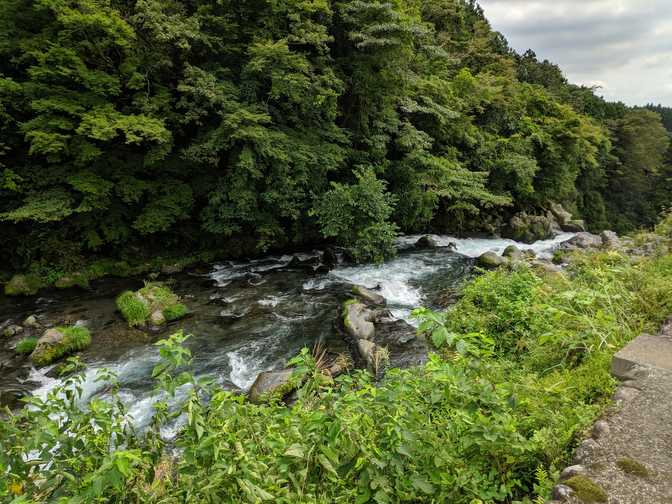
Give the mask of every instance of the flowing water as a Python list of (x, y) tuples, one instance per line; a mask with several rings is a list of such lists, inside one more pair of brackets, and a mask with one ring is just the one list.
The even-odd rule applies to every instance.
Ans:
[[(473, 258), (489, 250), (501, 253), (506, 246), (516, 242), (500, 239), (458, 239), (442, 236), (434, 237), (440, 245), (456, 244), (455, 252), (445, 248), (414, 250), (413, 245), (419, 236), (406, 236), (398, 240), (399, 256), (381, 265), (341, 265), (326, 273), (317, 273), (321, 252), (277, 256), (243, 262), (226, 262), (214, 265), (208, 271), (175, 275), (167, 279), (191, 310), (192, 315), (170, 326), (159, 335), (129, 329), (115, 310), (115, 298), (122, 290), (141, 288), (142, 282), (135, 280), (105, 279), (97, 282), (90, 291), (55, 291), (38, 298), (18, 299), (0, 298), (0, 324), (19, 323), (29, 314), (37, 314), (40, 322), (58, 324), (84, 320), (92, 333), (92, 346), (80, 354), (85, 363), (84, 399), (103, 392), (106, 384), (94, 381), (97, 371), (105, 367), (117, 375), (121, 384), (121, 394), (138, 426), (143, 427), (151, 419), (153, 401), (151, 371), (160, 358), (153, 342), (179, 329), (193, 335), (187, 343), (193, 355), (192, 372), (198, 376), (209, 376), (224, 387), (233, 390), (248, 390), (259, 372), (281, 366), (302, 347), (320, 341), (333, 351), (348, 351), (333, 327), (341, 305), (353, 284), (379, 289), (393, 314), (412, 323), (409, 312), (417, 306), (434, 306), (441, 292), (458, 284), (472, 270)], [(60, 383), (50, 367), (34, 369), (27, 359), (16, 357), (8, 344), (0, 352), (0, 396), (4, 400), (28, 393), (43, 395)], [(573, 235), (564, 234), (553, 239), (529, 245), (517, 244), (522, 249), (530, 249), (542, 255)]]

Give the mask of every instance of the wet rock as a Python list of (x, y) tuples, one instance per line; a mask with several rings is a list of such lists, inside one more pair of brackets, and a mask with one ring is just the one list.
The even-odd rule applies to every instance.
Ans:
[(517, 241), (521, 241), (525, 243), (532, 243), (536, 241), (553, 237), (558, 226), (552, 215), (530, 215), (524, 212), (515, 215), (510, 219), (508, 228), (505, 231), (506, 236)]
[(5, 328), (3, 332), (3, 336), (8, 337), (12, 337), (17, 335), (23, 332), (24, 331), (24, 327), (14, 324), (12, 324)]
[(39, 326), (38, 318), (34, 315), (29, 315), (23, 322), (23, 326), (28, 327), (35, 328)]
[(90, 332), (85, 327), (60, 327), (46, 330), (39, 339), (35, 348), (30, 357), (33, 363), (37, 366), (43, 366), (51, 363), (65, 356), (88, 347), (91, 342)]
[(162, 274), (167, 275), (173, 275), (181, 272), (184, 270), (184, 266), (182, 264), (176, 263), (172, 263), (174, 264), (166, 264), (162, 265), (160, 270)]
[(284, 369), (275, 371), (266, 371), (259, 374), (249, 391), (249, 398), (252, 402), (259, 403), (264, 402), (273, 397), (283, 398), (296, 388), (297, 384), (293, 379), (294, 369)]
[(89, 285), (89, 281), (86, 275), (82, 273), (71, 273), (63, 276), (57, 280), (54, 284), (55, 287), (59, 289), (65, 289), (74, 287), (78, 287), (87, 288)]
[(502, 254), (503, 257), (507, 257), (513, 261), (519, 261), (523, 258), (523, 254), (517, 246), (513, 245), (508, 245), (504, 250)]
[(352, 290), (355, 295), (362, 300), (365, 304), (370, 305), (384, 306), (386, 302), (385, 298), (381, 295), (373, 290), (360, 286), (354, 286)]
[(376, 330), (373, 340), (379, 347), (384, 348), (389, 352), (389, 360), (392, 367), (399, 368), (403, 368), (420, 365), (426, 362), (429, 351), (429, 346), (424, 337), (418, 336), (416, 328), (402, 320), (394, 319), (394, 320), (376, 324)]
[(155, 326), (160, 326), (166, 323), (166, 319), (162, 311), (158, 309), (151, 313), (150, 320), (151, 324)]
[(4, 291), (7, 296), (35, 295), (43, 285), (41, 280), (37, 276), (29, 274), (25, 275), (21, 274), (17, 274), (12, 277), (9, 282), (6, 283), (4, 287)]
[(347, 333), (356, 340), (359, 339), (371, 340), (375, 334), (375, 327), (372, 321), (373, 313), (364, 304), (354, 300), (350, 300), (344, 304), (343, 323)]
[(582, 475), (586, 474), (587, 470), (586, 470), (585, 466), (577, 464), (567, 467), (561, 472), (560, 477), (560, 481), (566, 480), (578, 475)]
[(507, 259), (498, 255), (494, 252), (488, 251), (477, 258), (476, 264), (480, 267), (486, 269), (495, 269), (507, 263)]
[(619, 387), (613, 397), (614, 401), (618, 402), (623, 401), (629, 401), (636, 397), (640, 393), (637, 389), (629, 387)]
[(611, 249), (619, 249), (621, 246), (621, 242), (618, 236), (615, 232), (611, 231), (605, 230), (600, 235), (602, 241), (602, 245), (606, 248)]
[(595, 439), (600, 439), (610, 434), (610, 428), (609, 424), (605, 421), (602, 420), (597, 422), (593, 425), (592, 434)]
[(579, 232), (577, 235), (562, 243), (558, 246), (558, 250), (567, 251), (582, 249), (598, 248), (602, 246), (602, 239), (600, 236), (586, 232)]
[(418, 239), (415, 244), (415, 248), (420, 249), (428, 249), (440, 247), (438, 243), (432, 236), (426, 235)]
[(581, 232), (586, 232), (585, 224), (583, 220), (573, 220), (561, 226), (561, 230), (565, 232), (575, 232), (573, 233)]
[(552, 491), (552, 498), (561, 502), (571, 498), (574, 492), (570, 487), (566, 485), (561, 484), (555, 486)]

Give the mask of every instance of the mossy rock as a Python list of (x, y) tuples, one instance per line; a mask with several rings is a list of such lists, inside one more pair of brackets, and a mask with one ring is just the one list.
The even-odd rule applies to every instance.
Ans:
[(179, 302), (179, 297), (163, 284), (152, 282), (146, 284), (143, 288), (135, 292), (127, 291), (121, 294), (116, 301), (117, 306), (124, 318), (132, 328), (145, 326), (150, 321), (152, 325), (161, 326), (168, 322), (180, 319), (188, 314), (188, 308), (183, 304)]
[(43, 287), (43, 283), (40, 278), (32, 274), (17, 274), (12, 277), (9, 282), (5, 284), (4, 289), (5, 294), (8, 296), (34, 295)]
[(578, 498), (587, 504), (594, 503), (607, 503), (608, 497), (605, 491), (588, 477), (581, 475), (577, 475), (565, 481), (566, 485), (573, 489)]
[(78, 326), (72, 326), (68, 327), (59, 327), (47, 330), (39, 339), (34, 350), (31, 355), (31, 359), (36, 366), (45, 366), (65, 356), (87, 348), (91, 343), (91, 336), (89, 331), (86, 327)]
[(635, 460), (628, 457), (624, 457), (616, 461), (617, 466), (624, 472), (628, 474), (642, 478), (648, 478), (651, 474), (647, 467), (640, 463)]
[(54, 284), (55, 287), (59, 289), (66, 289), (75, 287), (88, 288), (89, 286), (89, 278), (83, 273), (79, 272), (77, 273), (67, 274), (59, 278)]

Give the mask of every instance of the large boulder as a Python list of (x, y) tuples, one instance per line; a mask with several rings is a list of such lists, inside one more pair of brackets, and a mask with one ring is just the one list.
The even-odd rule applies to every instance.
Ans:
[(272, 398), (277, 398), (282, 399), (295, 389), (298, 385), (294, 379), (294, 370), (290, 368), (280, 370), (263, 372), (258, 375), (249, 392), (249, 398), (252, 402), (259, 403), (265, 402)]
[(164, 284), (151, 282), (137, 292), (127, 291), (118, 296), (116, 300), (117, 307), (130, 327), (145, 327), (149, 325), (155, 328), (159, 328), (172, 321), (185, 317), (188, 313), (187, 307), (180, 302), (180, 298)]
[(90, 345), (91, 341), (91, 337), (87, 328), (82, 326), (73, 326), (69, 327), (59, 327), (46, 330), (38, 340), (35, 348), (30, 356), (33, 363), (37, 366), (45, 366), (63, 357), (84, 349)]
[(384, 306), (386, 302), (385, 298), (381, 295), (373, 290), (357, 285), (352, 288), (354, 294), (366, 304), (369, 305)]
[(581, 232), (585, 231), (585, 225), (583, 221), (578, 219), (574, 219), (571, 213), (564, 208), (561, 204), (556, 203), (552, 203), (549, 210), (557, 222), (561, 230), (567, 232)]
[(355, 300), (349, 300), (344, 304), (343, 311), (343, 324), (347, 333), (356, 340), (360, 339), (371, 340), (375, 334), (375, 327), (373, 323), (374, 313), (365, 305)]
[(505, 248), (502, 254), (503, 257), (507, 257), (512, 261), (519, 261), (523, 258), (523, 254), (519, 248), (515, 245), (510, 245)]
[(507, 263), (507, 259), (491, 251), (488, 251), (479, 256), (476, 261), (477, 266), (486, 269), (495, 269)]
[(415, 244), (415, 248), (420, 249), (428, 249), (440, 247), (438, 243), (432, 236), (426, 235), (418, 239)]
[(510, 219), (508, 228), (505, 230), (507, 237), (526, 243), (532, 243), (536, 241), (551, 238), (555, 235), (558, 225), (552, 215), (530, 215), (525, 212), (522, 212), (515, 215)]
[(587, 232), (579, 232), (573, 237), (559, 245), (557, 250), (568, 251), (582, 249), (600, 248), (604, 242), (600, 236)]
[(4, 291), (7, 296), (33, 295), (36, 294), (43, 285), (42, 281), (37, 276), (30, 274), (22, 275), (24, 274), (16, 274), (4, 285)]

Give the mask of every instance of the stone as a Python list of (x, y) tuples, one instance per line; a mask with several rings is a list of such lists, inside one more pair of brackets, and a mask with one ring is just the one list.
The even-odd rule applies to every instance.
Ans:
[(61, 277), (54, 283), (54, 286), (59, 289), (65, 289), (75, 287), (80, 287), (85, 288), (89, 286), (89, 281), (87, 277), (82, 273), (71, 273), (73, 274), (68, 274)]
[(595, 439), (599, 439), (603, 438), (608, 435), (609, 435), (610, 431), (610, 425), (605, 421), (601, 420), (596, 422), (593, 426), (592, 430), (592, 434)]
[(568, 223), (573, 219), (572, 214), (564, 208), (561, 204), (557, 203), (551, 203), (550, 207), (550, 211), (557, 221), (560, 226), (566, 225)]
[(618, 402), (625, 401), (629, 401), (636, 397), (639, 393), (639, 390), (629, 387), (619, 387), (613, 397), (614, 401)]
[(27, 327), (31, 327), (33, 328), (39, 326), (38, 320), (36, 316), (35, 315), (31, 315), (23, 321), (23, 325)]
[(347, 333), (356, 340), (361, 339), (372, 340), (375, 334), (375, 327), (372, 321), (373, 313), (362, 303), (353, 300), (346, 302), (344, 307), (343, 322)]
[(585, 232), (586, 230), (584, 220), (576, 220), (572, 220), (561, 226), (561, 230), (565, 232), (572, 232), (576, 233), (581, 232)]
[(638, 366), (643, 367), (654, 367), (672, 371), (672, 339), (659, 336), (654, 336), (643, 334), (632, 340), (629, 344), (614, 355), (611, 370), (612, 374), (618, 378), (623, 380), (631, 378), (628, 373), (634, 368)]
[(611, 249), (617, 249), (621, 247), (621, 242), (617, 234), (613, 231), (605, 230), (600, 235), (602, 241), (602, 245), (606, 248)]
[(352, 290), (355, 295), (362, 300), (365, 304), (370, 305), (384, 306), (386, 302), (385, 298), (381, 295), (373, 290), (360, 286), (354, 286)]
[(25, 275), (21, 274), (16, 274), (4, 285), (4, 291), (7, 296), (35, 295), (43, 285), (39, 277), (29, 274)]
[(359, 354), (362, 359), (366, 361), (368, 367), (372, 367), (373, 358), (375, 354), (376, 348), (376, 344), (371, 341), (363, 339), (359, 339), (357, 342), (357, 349)]
[(517, 246), (513, 245), (508, 245), (504, 250), (502, 254), (503, 257), (507, 257), (513, 261), (518, 261), (522, 259), (523, 255), (521, 251)]
[(294, 369), (283, 369), (274, 371), (266, 371), (259, 374), (249, 391), (249, 397), (252, 402), (259, 403), (272, 396), (280, 396), (281, 398), (289, 394), (298, 384), (294, 383), (292, 379)]
[(595, 440), (591, 439), (586, 439), (578, 446), (574, 453), (573, 462), (576, 464), (582, 464), (589, 460), (592, 455), (599, 449), (599, 446)]
[(13, 325), (10, 325), (4, 329), (3, 334), (6, 337), (12, 337), (23, 332), (24, 328), (21, 326), (15, 324), (11, 324)]
[(420, 249), (427, 249), (440, 247), (438, 243), (432, 236), (426, 235), (418, 239), (415, 244), (415, 248)]
[(558, 226), (557, 223), (552, 215), (528, 215), (524, 211), (513, 216), (509, 222), (509, 226), (505, 229), (505, 233), (509, 238), (526, 243), (532, 243), (536, 241), (553, 237)]
[(561, 472), (560, 477), (560, 481), (566, 480), (578, 475), (582, 475), (586, 474), (587, 470), (586, 470), (585, 466), (578, 464), (567, 467)]
[(573, 237), (559, 245), (557, 250), (566, 250), (564, 251), (583, 249), (598, 248), (602, 246), (602, 237), (586, 232), (579, 232)]
[(535, 260), (532, 262), (532, 266), (543, 272), (553, 274), (562, 272), (562, 268), (556, 265), (549, 261), (545, 260)]
[(482, 254), (482, 255), (477, 258), (476, 264), (480, 267), (486, 269), (495, 269), (507, 263), (507, 259), (498, 255), (495, 252), (489, 251)]
[(567, 499), (571, 498), (574, 492), (569, 486), (561, 484), (554, 486), (552, 493), (552, 498), (559, 501), (563, 502)]
[(163, 325), (166, 321), (165, 317), (162, 311), (157, 309), (150, 315), (150, 321), (154, 326), (158, 326)]

